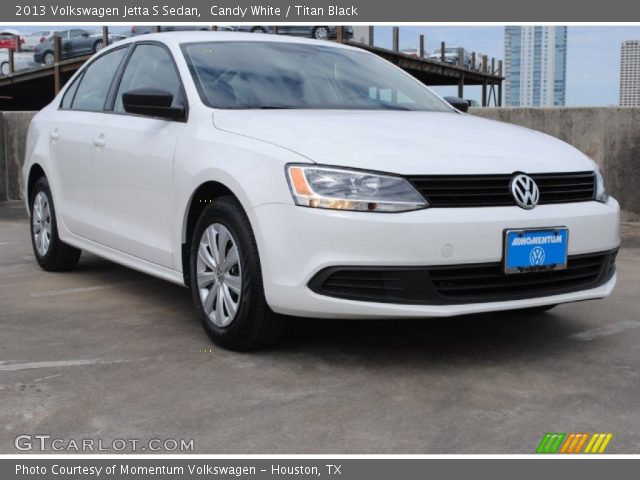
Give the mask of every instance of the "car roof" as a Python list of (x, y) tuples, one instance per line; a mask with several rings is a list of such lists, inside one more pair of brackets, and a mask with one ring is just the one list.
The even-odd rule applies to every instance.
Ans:
[(266, 42), (264, 41), (283, 43), (315, 45), (323, 45), (338, 48), (345, 48), (352, 49), (352, 47), (334, 42), (273, 34), (261, 34), (237, 32), (219, 31), (180, 31), (178, 32), (168, 32), (144, 34), (128, 38), (117, 43), (117, 45), (121, 45), (134, 42), (147, 41), (159, 41), (168, 45), (177, 46), (185, 43), (215, 41), (246, 41)]

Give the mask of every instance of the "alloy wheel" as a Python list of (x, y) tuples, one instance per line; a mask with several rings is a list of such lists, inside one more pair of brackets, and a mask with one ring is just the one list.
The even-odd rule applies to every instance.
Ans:
[(38, 253), (42, 258), (47, 254), (51, 240), (51, 233), (52, 229), (51, 224), (51, 212), (49, 200), (46, 194), (41, 191), (36, 196), (34, 200), (32, 216), (34, 243)]
[(328, 38), (329, 34), (328, 29), (325, 27), (319, 27), (314, 30), (314, 37), (319, 40), (325, 40)]
[(242, 288), (242, 279), (239, 252), (232, 234), (225, 226), (219, 223), (214, 223), (205, 229), (199, 243), (196, 267), (198, 289), (203, 308), (210, 321), (217, 327), (226, 327), (234, 320), (239, 306)]

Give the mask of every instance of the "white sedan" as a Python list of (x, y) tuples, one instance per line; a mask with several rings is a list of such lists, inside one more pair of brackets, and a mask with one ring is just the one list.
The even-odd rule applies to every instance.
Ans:
[[(284, 316), (342, 318), (436, 317), (514, 309), (548, 309), (555, 304), (607, 297), (616, 284), (615, 259), (619, 243), (619, 206), (606, 192), (602, 176), (592, 160), (565, 143), (541, 133), (464, 114), (403, 71), (372, 54), (353, 47), (290, 37), (217, 32), (177, 32), (128, 38), (99, 52), (70, 80), (54, 101), (35, 116), (29, 129), (24, 170), (25, 187), (35, 258), (46, 271), (72, 270), (84, 250), (141, 271), (189, 287), (204, 328), (217, 345), (244, 351), (272, 344), (282, 330)], [(476, 147), (470, 150), (460, 138)]]

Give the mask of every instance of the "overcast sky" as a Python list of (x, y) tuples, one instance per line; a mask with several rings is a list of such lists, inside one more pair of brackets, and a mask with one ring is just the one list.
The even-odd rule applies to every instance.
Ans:
[[(618, 105), (619, 85), (620, 52), (622, 40), (640, 39), (640, 26), (603, 26), (573, 27), (569, 26), (568, 31), (567, 72), (567, 106), (595, 106)], [(471, 27), (467, 26), (453, 27), (400, 27), (400, 48), (417, 47), (420, 33), (425, 35), (426, 50), (431, 51), (439, 47), (440, 42), (444, 41), (452, 46), (461, 46), (470, 51), (476, 51), (500, 59), (504, 59), (504, 27)], [(376, 27), (374, 35), (376, 45), (391, 48), (391, 27)], [(465, 87), (465, 98), (481, 99), (481, 87)], [(435, 89), (439, 94), (457, 95), (457, 87), (441, 87)]]
[[(590, 26), (586, 27), (568, 27), (567, 80), (567, 106), (602, 106), (618, 104), (619, 86), (620, 49), (622, 40), (640, 39), (640, 26)], [(427, 51), (431, 51), (439, 47), (441, 40), (453, 46), (463, 46), (469, 51), (476, 51), (498, 59), (504, 59), (504, 27), (442, 26), (412, 27), (402, 26), (400, 33), (400, 48), (417, 47), (419, 35), (424, 33)], [(375, 44), (383, 47), (391, 48), (391, 27), (375, 27)], [(481, 100), (481, 87), (465, 87), (465, 98)], [(440, 87), (435, 90), (444, 95), (457, 95), (457, 87)], [(45, 26), (19, 27), (6, 27), (26, 31), (46, 28)], [(119, 31), (129, 31), (131, 26), (119, 25), (113, 29)], [(95, 31), (99, 27), (88, 27)], [(65, 29), (58, 25), (55, 29)]]

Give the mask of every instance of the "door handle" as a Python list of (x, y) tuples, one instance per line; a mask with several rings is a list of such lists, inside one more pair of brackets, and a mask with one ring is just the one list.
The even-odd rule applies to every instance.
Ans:
[(50, 136), (51, 140), (58, 140), (59, 138), (59, 132), (57, 128), (56, 128), (50, 132)]
[(104, 134), (102, 133), (95, 137), (94, 136), (93, 142), (96, 147), (102, 147), (106, 145), (106, 138)]

